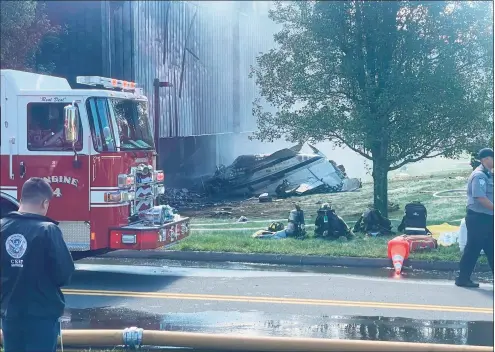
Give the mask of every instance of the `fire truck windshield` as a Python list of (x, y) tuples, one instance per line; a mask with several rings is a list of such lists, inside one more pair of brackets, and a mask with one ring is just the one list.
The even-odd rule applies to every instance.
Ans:
[(118, 129), (117, 133), (120, 141), (120, 146), (122, 150), (129, 150), (144, 149), (148, 150), (154, 148), (153, 136), (150, 129), (147, 102), (142, 101), (119, 99), (109, 99), (112, 112), (115, 117)]
[[(153, 137), (149, 123), (148, 116), (147, 102), (128, 99), (107, 98), (99, 97), (93, 97), (88, 99), (86, 104), (95, 148), (99, 151), (116, 151), (116, 147), (115, 138), (119, 138), (121, 150), (150, 150), (154, 149), (154, 144)], [(115, 119), (118, 130), (113, 132), (113, 127), (111, 121)]]

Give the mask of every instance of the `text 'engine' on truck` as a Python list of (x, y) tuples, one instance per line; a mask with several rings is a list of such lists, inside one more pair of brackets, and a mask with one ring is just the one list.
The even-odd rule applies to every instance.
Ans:
[(1, 130), (0, 149), (1, 166), (0, 183), (0, 210), (2, 215), (18, 209), (20, 193), (23, 183), (31, 177), (42, 177), (51, 183), (54, 194), (47, 216), (59, 221), (62, 232), (71, 252), (104, 251), (122, 249), (154, 249), (175, 243), (189, 235), (189, 219), (173, 213), (170, 207), (157, 204), (157, 197), (164, 192), (164, 172), (156, 169), (155, 142), (148, 117), (148, 100), (135, 83), (95, 76), (77, 77), (77, 83), (102, 88), (98, 89), (72, 89), (67, 79), (13, 70), (1, 70), (0, 99)]

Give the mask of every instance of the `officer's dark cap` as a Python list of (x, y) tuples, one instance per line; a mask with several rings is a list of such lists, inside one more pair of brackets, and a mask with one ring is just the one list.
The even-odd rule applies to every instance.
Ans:
[(481, 149), (478, 154), (478, 160), (481, 160), (487, 157), (494, 157), (494, 153), (493, 149), (489, 148), (483, 148), (485, 149)]

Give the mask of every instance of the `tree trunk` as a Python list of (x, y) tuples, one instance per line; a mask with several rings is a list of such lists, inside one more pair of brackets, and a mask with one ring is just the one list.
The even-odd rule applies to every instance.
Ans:
[(372, 175), (374, 183), (374, 208), (380, 211), (384, 217), (388, 217), (388, 172), (389, 166), (386, 160), (382, 157), (373, 157), (373, 171)]

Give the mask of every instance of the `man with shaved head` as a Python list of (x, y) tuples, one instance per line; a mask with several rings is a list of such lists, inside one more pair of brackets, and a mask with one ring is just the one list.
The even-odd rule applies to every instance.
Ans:
[(59, 319), (62, 315), (65, 307), (65, 300), (60, 287), (67, 285), (75, 269), (71, 255), (64, 241), (57, 222), (46, 216), (53, 193), (50, 184), (42, 178), (31, 178), (25, 182), (22, 188), (20, 208), (17, 212), (10, 213), (0, 221), (2, 254), (1, 259), (1, 308), (4, 352), (55, 352), (60, 331)]

